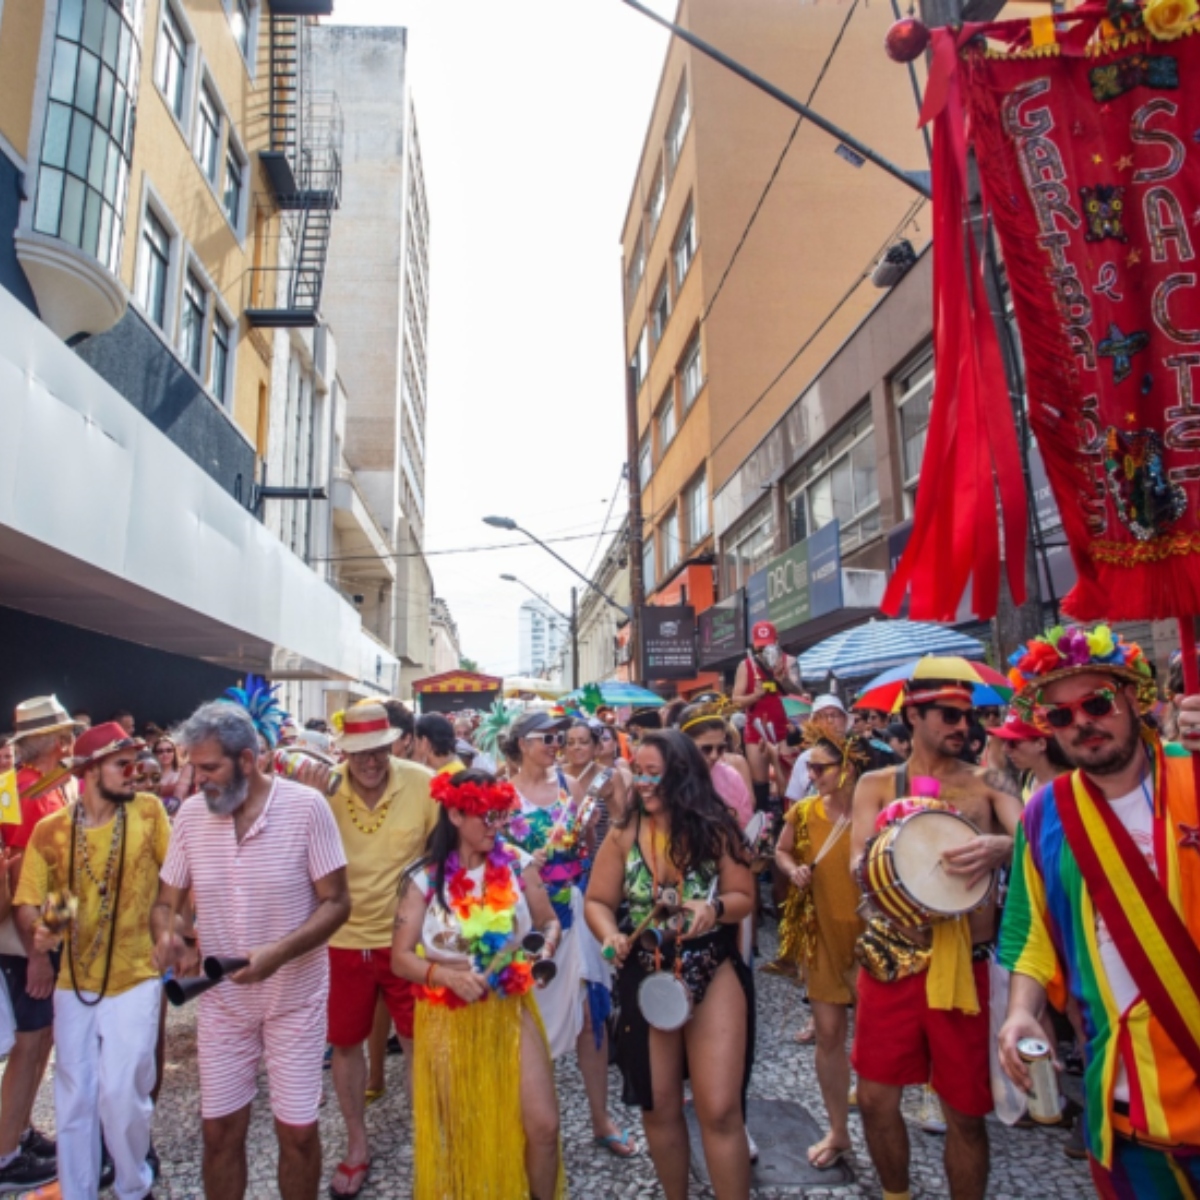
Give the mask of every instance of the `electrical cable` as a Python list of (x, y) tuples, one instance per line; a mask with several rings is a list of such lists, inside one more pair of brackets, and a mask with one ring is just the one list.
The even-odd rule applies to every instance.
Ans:
[[(309, 563), (317, 563), (390, 560), (409, 558), (462, 554), (525, 547), (538, 544), (533, 541), (523, 541), (488, 545), (481, 545), (441, 549), (425, 549), (417, 551), (382, 554), (337, 556), (313, 558)], [(544, 543), (552, 543), (587, 540), (597, 536), (594, 530), (586, 533), (539, 539)], [(621, 524), (610, 529), (602, 528), (599, 536), (621, 529)]]
[(617, 485), (614, 489), (604, 521), (604, 529), (596, 536), (596, 542), (583, 573), (584, 575), (589, 577), (593, 563), (599, 550), (604, 533), (609, 523), (616, 500), (622, 489), (622, 485), (626, 480), (627, 464), (622, 464)]
[[(806, 118), (801, 116), (797, 118), (758, 199), (715, 289), (713, 294), (700, 319), (701, 325), (707, 320), (741, 251), (780, 172), (783, 164)], [(811, 106), (840, 46), (849, 24), (858, 6), (859, 0), (853, 1), (811, 88), (805, 102), (807, 106)]]

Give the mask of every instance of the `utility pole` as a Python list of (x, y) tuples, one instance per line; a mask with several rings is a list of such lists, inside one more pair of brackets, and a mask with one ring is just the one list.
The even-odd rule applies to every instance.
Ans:
[(577, 597), (577, 587), (571, 586), (571, 594), (570, 627), (572, 662), (572, 691), (577, 690), (580, 685), (579, 640), (579, 623)]
[[(639, 653), (641, 630), (640, 610), (646, 605), (643, 574), (643, 523), (639, 449), (637, 403), (637, 380), (632, 366), (626, 365), (626, 398), (627, 454), (629, 465), (628, 494), (629, 503), (628, 546), (631, 595), (631, 629), (629, 643), (631, 680), (640, 684)], [(622, 287), (624, 287), (624, 277), (622, 272)]]

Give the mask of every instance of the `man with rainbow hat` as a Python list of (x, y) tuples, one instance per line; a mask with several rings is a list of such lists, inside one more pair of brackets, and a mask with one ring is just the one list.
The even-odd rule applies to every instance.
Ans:
[[(1192, 760), (1167, 756), (1158, 738), (1140, 719), (1155, 699), (1155, 681), (1141, 650), (1101, 627), (1056, 627), (1014, 653), (1010, 675), (1019, 690), (1013, 701), (1028, 721), (1052, 736), (1075, 769), (1038, 790), (1028, 802), (1014, 853), (1013, 877), (1000, 938), (1000, 961), (1012, 974), (1008, 1015), (999, 1037), (1001, 1065), (1016, 1084), (1029, 1088), (1029, 1072), (1016, 1047), (1021, 1038), (1042, 1036), (1038, 1019), (1049, 1000), (1062, 1008), (1068, 991), (1077, 1001), (1085, 1033), (1086, 1141), (1095, 1188), (1102, 1198), (1171, 1200), (1200, 1194), (1200, 820)], [(1196, 746), (1200, 722), (1200, 697), (1184, 702), (1186, 741)]]

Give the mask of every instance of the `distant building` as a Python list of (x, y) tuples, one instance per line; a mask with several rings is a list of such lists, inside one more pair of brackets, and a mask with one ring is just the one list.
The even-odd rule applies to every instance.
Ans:
[[(424, 553), (430, 218), (415, 114), (408, 86), (407, 32), (404, 28), (322, 25), (310, 28), (311, 74), (337, 93), (345, 129), (341, 210), (332, 230), (321, 310), (338, 333), (341, 375), (348, 393), (340, 450), (366, 512), (392, 554), (390, 569), (370, 579), (371, 608), (379, 613), (382, 636), (401, 663), (400, 690), (406, 694), (413, 680), (439, 670), (431, 658), (435, 618), (432, 577)], [(353, 565), (347, 562), (339, 573), (341, 588), (358, 590)]]
[(462, 655), (458, 628), (446, 600), (440, 597), (433, 597), (431, 608), (430, 642), (431, 642), (430, 661), (435, 674), (449, 673), (459, 669)]
[(523, 602), (519, 610), (519, 674), (527, 676), (558, 677), (562, 674), (569, 638), (567, 624), (544, 600), (534, 598)]

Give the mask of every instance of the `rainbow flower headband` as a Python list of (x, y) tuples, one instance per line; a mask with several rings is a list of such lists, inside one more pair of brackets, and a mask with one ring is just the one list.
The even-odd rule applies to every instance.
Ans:
[(1008, 678), (1017, 690), (1013, 703), (1028, 720), (1036, 704), (1041, 688), (1054, 680), (1089, 671), (1103, 672), (1137, 684), (1139, 705), (1144, 709), (1150, 708), (1156, 697), (1156, 687), (1150, 667), (1140, 647), (1114, 634), (1107, 625), (1099, 625), (1090, 630), (1074, 625), (1058, 625), (1021, 647), (1010, 657)]

